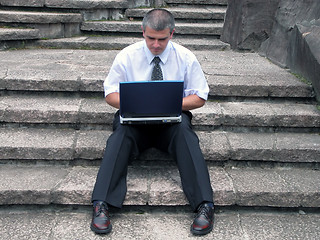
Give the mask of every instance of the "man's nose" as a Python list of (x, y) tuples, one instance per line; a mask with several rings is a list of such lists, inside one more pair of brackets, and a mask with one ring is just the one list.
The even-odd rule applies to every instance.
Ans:
[(154, 47), (159, 47), (160, 45), (158, 40), (156, 38), (154, 41)]

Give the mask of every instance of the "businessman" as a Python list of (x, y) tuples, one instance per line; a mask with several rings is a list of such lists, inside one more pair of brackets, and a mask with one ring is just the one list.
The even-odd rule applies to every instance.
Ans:
[(112, 228), (109, 213), (109, 206), (121, 208), (125, 198), (127, 189), (126, 177), (129, 162), (151, 146), (170, 153), (177, 163), (181, 179), (183, 190), (193, 210), (196, 214), (191, 225), (191, 232), (196, 235), (203, 235), (209, 233), (213, 227), (213, 215), (214, 211), (213, 194), (207, 167), (200, 148), (198, 138), (192, 128), (191, 122), (192, 116), (190, 110), (202, 107), (207, 99), (209, 90), (206, 80), (199, 63), (194, 54), (187, 49), (171, 41), (175, 28), (175, 21), (173, 15), (165, 9), (153, 9), (146, 14), (142, 23), (142, 28), (144, 40), (126, 47), (116, 57), (104, 84), (105, 97), (107, 103), (118, 110), (120, 106), (119, 93), (119, 82), (132, 81), (175, 80), (184, 80), (184, 88), (182, 111), (182, 123), (164, 124), (132, 125), (120, 124), (118, 111), (116, 112), (113, 123), (113, 133), (108, 139), (104, 155), (97, 177), (92, 195), (93, 209), (91, 228), (95, 233), (109, 233)]

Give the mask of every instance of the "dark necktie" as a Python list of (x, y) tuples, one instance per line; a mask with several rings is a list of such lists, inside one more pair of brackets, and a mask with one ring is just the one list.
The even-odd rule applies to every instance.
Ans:
[(154, 63), (154, 67), (152, 72), (151, 79), (152, 81), (157, 80), (163, 80), (163, 76), (161, 68), (159, 64), (161, 60), (160, 59), (159, 57), (154, 57), (153, 61)]

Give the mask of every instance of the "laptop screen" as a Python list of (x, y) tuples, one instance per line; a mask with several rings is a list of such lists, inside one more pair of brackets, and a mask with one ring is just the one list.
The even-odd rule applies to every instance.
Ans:
[(140, 81), (136, 82), (120, 82), (120, 115), (124, 118), (131, 118), (138, 117), (136, 118), (147, 117), (173, 117), (180, 116), (182, 111), (183, 85), (183, 81)]

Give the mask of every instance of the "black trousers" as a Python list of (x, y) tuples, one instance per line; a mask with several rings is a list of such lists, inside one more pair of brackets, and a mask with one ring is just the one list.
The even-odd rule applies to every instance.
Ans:
[(208, 201), (213, 202), (213, 192), (211, 186), (207, 167), (200, 148), (198, 137), (192, 129), (191, 122), (192, 115), (189, 111), (182, 114), (182, 122), (173, 124), (141, 125), (122, 125), (119, 121), (119, 115), (117, 111), (114, 118), (113, 127), (113, 133), (108, 139), (102, 162), (97, 177), (91, 200), (101, 200), (107, 202), (107, 204), (121, 208), (127, 192), (127, 169), (131, 158), (137, 156), (143, 151), (150, 147), (154, 147), (167, 152), (173, 156), (177, 163), (181, 179), (183, 190), (191, 206), (195, 210), (204, 201)]

